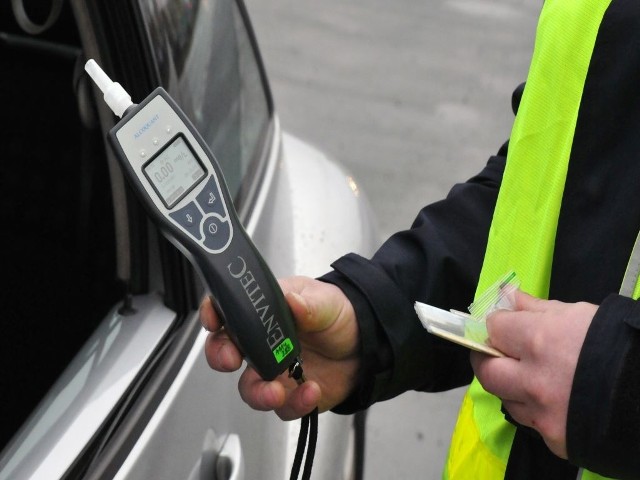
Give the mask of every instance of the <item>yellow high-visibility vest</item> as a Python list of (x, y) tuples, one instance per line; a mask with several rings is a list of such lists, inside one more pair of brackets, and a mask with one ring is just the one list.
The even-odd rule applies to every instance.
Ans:
[[(476, 294), (483, 291), (510, 270), (514, 270), (521, 281), (521, 290), (540, 298), (548, 298), (551, 268), (558, 219), (581, 98), (599, 27), (611, 0), (545, 0), (539, 20), (534, 51), (525, 89), (511, 135), (506, 166), (490, 231), (487, 248)], [(454, 480), (503, 479), (516, 428), (504, 419), (499, 399), (485, 391), (475, 378), (462, 403), (442, 478)], [(583, 470), (582, 480), (605, 478)]]

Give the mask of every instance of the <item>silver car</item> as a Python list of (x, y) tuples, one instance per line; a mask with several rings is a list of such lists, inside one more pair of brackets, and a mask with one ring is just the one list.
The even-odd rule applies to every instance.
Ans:
[[(82, 69), (86, 58), (94, 58), (140, 102), (157, 84), (167, 89), (198, 128), (220, 162), (244, 225), (277, 276), (324, 274), (332, 260), (349, 251), (370, 254), (378, 239), (366, 202), (355, 181), (320, 151), (281, 130), (245, 6), (241, 0), (79, 0), (29, 1), (0, 2), (0, 103), (3, 115), (0, 142), (4, 150), (0, 192), (4, 243), (1, 264), (5, 279), (2, 297), (2, 332), (0, 339), (2, 421), (0, 425), (0, 480), (33, 478), (200, 479), (288, 479), (300, 422), (282, 422), (274, 414), (254, 412), (240, 400), (236, 386), (238, 374), (218, 374), (208, 368), (202, 351), (206, 335), (198, 321), (197, 309), (204, 292), (189, 264), (151, 225), (127, 186), (104, 138), (115, 121)], [(363, 418), (321, 414), (314, 479), (352, 479), (361, 475)]]

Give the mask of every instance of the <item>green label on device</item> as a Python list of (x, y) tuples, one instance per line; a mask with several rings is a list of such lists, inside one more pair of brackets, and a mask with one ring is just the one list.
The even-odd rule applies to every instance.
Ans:
[(293, 345), (290, 339), (287, 338), (279, 344), (274, 350), (273, 348), (273, 353), (278, 363), (281, 363), (284, 358), (293, 350)]

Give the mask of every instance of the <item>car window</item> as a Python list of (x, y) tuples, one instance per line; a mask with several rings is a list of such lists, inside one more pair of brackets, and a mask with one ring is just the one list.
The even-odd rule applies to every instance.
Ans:
[[(0, 263), (5, 280), (0, 298), (2, 313), (2, 334), (0, 338), (0, 392), (12, 392), (0, 395), (0, 410), (6, 412), (0, 425), (0, 448), (5, 445), (46, 393), (115, 302), (122, 298), (125, 289), (117, 277), (113, 205), (103, 137), (95, 126), (90, 109), (80, 109), (81, 78), (77, 66), (81, 59), (80, 41), (69, 2), (65, 2), (57, 23), (50, 29), (36, 36), (26, 33), (14, 18), (11, 2), (0, 2), (0, 100), (5, 128), (0, 129), (0, 140), (5, 158), (0, 179), (0, 222), (3, 226), (3, 247), (0, 253)], [(52, 2), (27, 2), (37, 8), (34, 22), (47, 17)]]
[(242, 202), (243, 185), (249, 182), (248, 174), (261, 155), (264, 137), (270, 118), (269, 101), (250, 36), (237, 3), (227, 0), (216, 1), (180, 0), (140, 1), (140, 7), (161, 83), (177, 101), (208, 143), (222, 168), (230, 191), (237, 204)]

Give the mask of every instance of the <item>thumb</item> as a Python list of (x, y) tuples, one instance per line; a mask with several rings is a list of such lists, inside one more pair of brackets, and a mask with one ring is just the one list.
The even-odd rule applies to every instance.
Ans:
[(347, 297), (338, 287), (330, 283), (300, 277), (281, 282), (285, 296), (294, 317), (299, 332), (306, 335), (301, 336), (301, 340), (307, 342), (307, 349), (314, 348), (336, 358), (343, 358), (356, 352), (358, 347), (359, 332), (354, 309)]
[(306, 298), (297, 292), (290, 291), (285, 293), (285, 298), (294, 317), (298, 328), (302, 331), (309, 331), (312, 325), (313, 315)]
[(290, 291), (285, 294), (285, 297), (293, 314), (299, 329), (305, 332), (318, 332), (324, 330), (329, 327), (341, 317), (346, 311), (346, 298), (342, 292), (333, 285), (322, 282), (314, 282), (309, 284), (302, 290), (298, 292)]
[(537, 298), (526, 293), (516, 288), (513, 293), (514, 299), (515, 311), (524, 311), (539, 312), (544, 310), (544, 306), (545, 300)]

